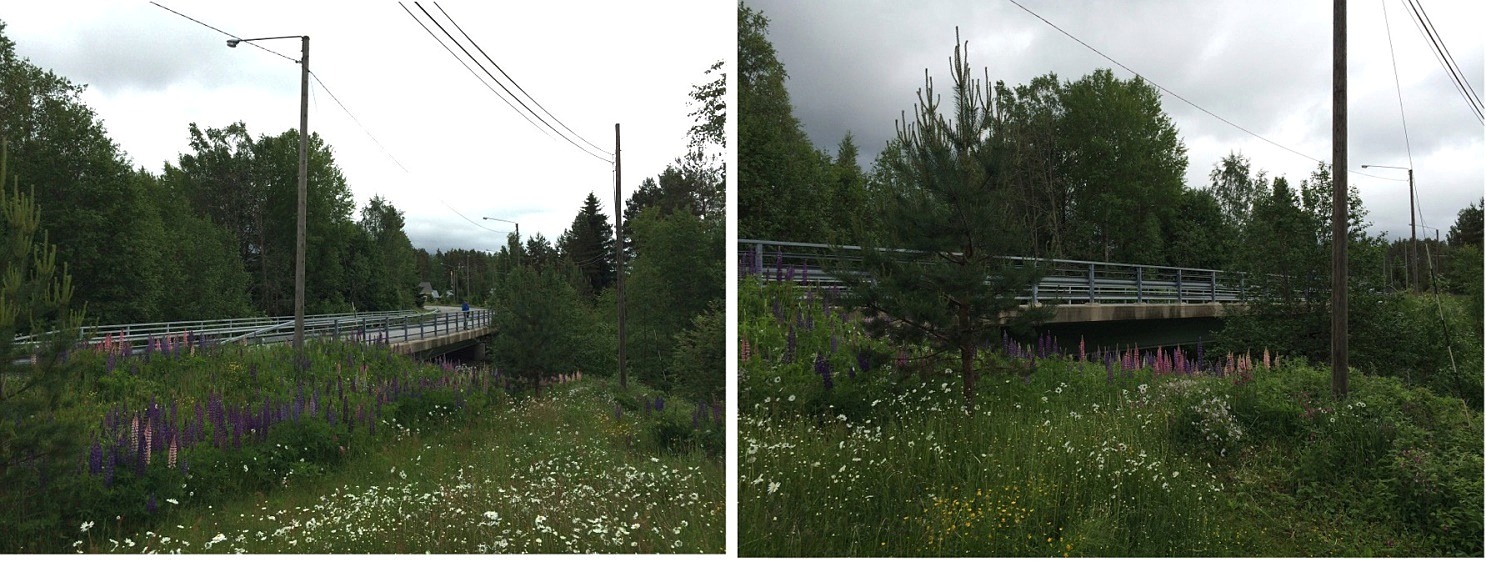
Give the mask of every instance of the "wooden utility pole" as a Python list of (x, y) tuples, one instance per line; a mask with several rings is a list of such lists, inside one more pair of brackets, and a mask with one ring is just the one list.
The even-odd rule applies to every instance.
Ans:
[(618, 372), (621, 388), (627, 388), (625, 361), (625, 350), (626, 346), (625, 327), (626, 322), (624, 284), (624, 250), (622, 224), (623, 203), (620, 191), (621, 182), (620, 135), (620, 123), (615, 123), (614, 175), (615, 187), (615, 221), (616, 235), (615, 239), (616, 261), (617, 343)]
[(1348, 306), (1347, 283), (1348, 279), (1347, 260), (1348, 232), (1347, 165), (1347, 51), (1346, 0), (1333, 0), (1333, 132), (1332, 287), (1332, 335), (1331, 339), (1332, 389), (1335, 398), (1345, 397), (1348, 391)]
[(1420, 290), (1420, 285), (1418, 261), (1419, 250), (1417, 238), (1417, 234), (1416, 217), (1418, 216), (1415, 210), (1415, 198), (1416, 194), (1415, 190), (1413, 170), (1411, 166), (1408, 170), (1410, 195), (1410, 210), (1411, 214), (1410, 218), (1411, 234), (1411, 254), (1412, 258), (1411, 265), (1413, 280), (1413, 290)]
[(310, 43), (310, 37), (302, 35), (301, 83), (301, 105), (299, 151), (298, 194), (296, 230), (297, 234), (295, 260), (295, 319), (294, 323), (293, 348), (298, 359), (303, 361), (306, 239), (308, 137), (307, 125), (308, 111), (308, 83), (309, 71), (308, 66)]

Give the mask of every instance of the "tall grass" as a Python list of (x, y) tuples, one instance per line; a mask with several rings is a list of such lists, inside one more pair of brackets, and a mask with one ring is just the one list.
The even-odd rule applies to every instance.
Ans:
[[(72, 353), (85, 377), (70, 408), (56, 412), (93, 428), (72, 472), (34, 475), (36, 486), (20, 491), (21, 505), (0, 517), (6, 528), (33, 530), (0, 538), (7, 551), (171, 552), (197, 550), (267, 552), (401, 552), (424, 551), (635, 552), (721, 550), (721, 465), (715, 453), (723, 425), (711, 408), (673, 402), (669, 410), (626, 411), (622, 405), (640, 394), (660, 402), (661, 396), (642, 387), (623, 392), (604, 381), (565, 375), (540, 398), (516, 389), (496, 370), (415, 363), (382, 347), (342, 342), (313, 342), (298, 369), (291, 350), (281, 347), (214, 346), (204, 340), (182, 338), (153, 344), (147, 354), (132, 355), (114, 345)], [(681, 528), (661, 541), (658, 525)]]
[[(868, 338), (823, 295), (750, 278), (740, 282), (740, 408), (739, 439), (740, 554), (747, 556), (1198, 556), (1288, 553), (1292, 555), (1479, 552), (1480, 539), (1469, 534), (1470, 518), (1449, 517), (1454, 531), (1428, 531), (1431, 518), (1368, 510), (1343, 495), (1335, 477), (1420, 499), (1397, 480), (1397, 452), (1410, 447), (1378, 428), (1429, 427), (1440, 434), (1480, 436), (1480, 414), (1462, 410), (1442, 418), (1447, 402), (1360, 376), (1356, 402), (1334, 403), (1325, 393), (1325, 377), (1302, 364), (1269, 357), (1218, 357), (1175, 361), (1163, 350), (1066, 357), (1050, 352), (1056, 345), (991, 342), (977, 360), (982, 377), (975, 412), (964, 412), (951, 361)], [(1457, 510), (1470, 504), (1469, 466), (1481, 466), (1479, 439), (1430, 452), (1460, 462), (1423, 469), (1442, 487), (1455, 489), (1430, 509)], [(1333, 544), (1339, 534), (1351, 542), (1343, 548)]]

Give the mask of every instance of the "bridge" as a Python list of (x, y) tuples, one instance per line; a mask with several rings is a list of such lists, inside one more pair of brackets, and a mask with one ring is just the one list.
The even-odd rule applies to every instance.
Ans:
[[(1025, 305), (1056, 304), (1055, 315), (1048, 324), (1066, 323), (1215, 318), (1224, 315), (1224, 305), (1240, 304), (1252, 289), (1246, 274), (1208, 269), (1113, 263), (1078, 260), (1028, 258), (1011, 256), (1000, 258), (1019, 266), (1042, 266), (1049, 272), (1018, 299)], [(827, 264), (840, 260), (847, 265), (861, 261), (861, 247), (745, 239), (739, 239), (739, 272), (769, 279), (804, 279), (813, 286), (843, 288), (843, 283), (829, 272)], [(902, 254), (906, 260), (917, 254), (908, 250), (883, 250)]]
[[(490, 309), (471, 309), (467, 314), (454, 307), (436, 307), (432, 310), (416, 310), (310, 315), (304, 316), (304, 333), (307, 338), (341, 339), (386, 345), (396, 353), (432, 357), (479, 344), (478, 339), (496, 332)], [(104, 343), (125, 344), (140, 351), (167, 338), (203, 338), (219, 343), (270, 344), (291, 341), (294, 329), (294, 316), (279, 316), (88, 326), (79, 328), (79, 340), (93, 346)], [(17, 344), (28, 343), (33, 337), (24, 336), (15, 338)]]

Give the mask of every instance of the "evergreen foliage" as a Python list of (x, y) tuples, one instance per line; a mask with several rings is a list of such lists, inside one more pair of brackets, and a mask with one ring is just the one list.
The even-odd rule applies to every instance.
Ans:
[[(0, 536), (29, 536), (57, 526), (56, 513), (46, 507), (55, 491), (48, 477), (76, 469), (75, 460), (84, 427), (76, 420), (58, 417), (55, 413), (72, 399), (71, 389), (82, 381), (77, 368), (66, 360), (82, 323), (82, 311), (72, 309), (73, 283), (65, 265), (59, 263), (57, 247), (49, 243), (35, 195), (22, 192), (8, 166), (7, 143), (0, 141), (0, 179), (4, 191), (0, 206), (0, 304), (0, 503), (8, 511), (0, 520)], [(16, 336), (30, 336), (26, 341), (17, 341)]]
[(614, 229), (607, 215), (600, 211), (600, 203), (591, 191), (569, 229), (560, 236), (557, 243), (560, 253), (571, 260), (580, 271), (584, 279), (582, 292), (592, 298), (615, 283), (614, 242)]
[[(1007, 139), (998, 133), (991, 88), (973, 78), (958, 39), (952, 62), (952, 107), (942, 113), (930, 79), (919, 93), (913, 123), (898, 123), (898, 157), (886, 162), (900, 182), (894, 185), (881, 209), (881, 231), (863, 234), (861, 274), (848, 265), (835, 273), (849, 285), (844, 302), (863, 312), (867, 331), (899, 341), (928, 343), (937, 353), (958, 353), (966, 410), (973, 409), (976, 375), (974, 360), (979, 347), (998, 338), (1007, 323), (1022, 324), (1049, 316), (1045, 308), (1020, 309), (1017, 298), (1042, 275), (1034, 263), (1018, 264), (1003, 258), (1017, 246), (1018, 235), (1007, 215), (1010, 190), (1005, 187)], [(877, 248), (908, 249), (907, 254)]]

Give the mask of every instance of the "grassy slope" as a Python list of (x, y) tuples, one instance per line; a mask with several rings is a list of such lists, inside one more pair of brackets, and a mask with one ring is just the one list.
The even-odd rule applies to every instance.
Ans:
[(564, 385), (538, 399), (508, 401), (485, 413), (432, 430), (397, 430), (397, 438), (323, 476), (288, 478), (284, 487), (271, 493), (215, 506), (186, 506), (150, 531), (126, 537), (115, 536), (103, 524), (84, 534), (81, 550), (95, 552), (426, 552), (720, 552), (723, 547), (723, 463), (696, 453), (680, 457), (629, 452), (635, 427), (613, 421), (607, 382), (590, 380)]
[[(1352, 401), (1332, 402), (1325, 372), (1301, 365), (1257, 370), (1247, 382), (1225, 377), (1155, 376), (1147, 370), (1108, 372), (1104, 364), (1042, 359), (1033, 371), (988, 354), (983, 359), (978, 413), (968, 417), (960, 409), (957, 378), (941, 374), (946, 364), (880, 365), (893, 351), (826, 309), (776, 288), (742, 289), (740, 335), (751, 350), (740, 366), (740, 554), (747, 556), (1164, 555), (1423, 555), (1480, 552), (1481, 414), (1452, 401), (1378, 377), (1354, 376)], [(827, 391), (813, 361), (825, 356), (835, 384)], [(853, 377), (860, 348), (879, 361)], [(785, 332), (795, 326), (793, 353)]]

